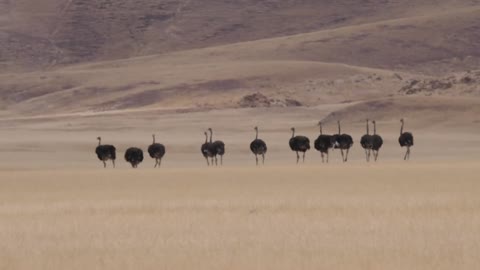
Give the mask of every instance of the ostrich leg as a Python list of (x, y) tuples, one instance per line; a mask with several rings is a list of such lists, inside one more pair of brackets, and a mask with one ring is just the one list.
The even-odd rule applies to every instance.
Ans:
[(115, 168), (115, 160), (112, 160), (113, 168)]
[(262, 154), (262, 165), (264, 165), (265, 156), (266, 155)]
[(258, 165), (258, 158), (257, 154), (255, 154), (256, 162), (257, 167)]
[(102, 160), (103, 164), (104, 164), (104, 168), (106, 168), (106, 161), (104, 160)]
[(349, 149), (348, 147), (346, 151), (345, 162), (349, 161), (348, 160)]
[(322, 163), (324, 163), (324, 153), (322, 152), (321, 151)]
[(345, 162), (344, 153), (343, 149), (341, 149), (342, 161)]
[(298, 153), (298, 151), (296, 151), (297, 159), (297, 165), (299, 163), (299, 159), (300, 157)]
[(303, 152), (303, 161), (302, 161), (304, 164), (305, 160), (305, 156), (306, 152)]

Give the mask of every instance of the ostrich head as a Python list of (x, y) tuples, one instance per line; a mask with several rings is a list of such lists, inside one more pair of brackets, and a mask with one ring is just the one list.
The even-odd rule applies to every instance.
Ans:
[(399, 120), (401, 121), (399, 122), (404, 123), (404, 119), (403, 118)]

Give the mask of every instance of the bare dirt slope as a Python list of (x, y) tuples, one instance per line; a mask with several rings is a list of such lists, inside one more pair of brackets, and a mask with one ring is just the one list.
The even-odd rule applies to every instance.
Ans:
[[(199, 1), (181, 0), (158, 1), (146, 0), (105, 0), (99, 1), (77, 0), (51, 0), (39, 2), (34, 0), (20, 0), (16, 1), (1, 1), (0, 6), (0, 56), (2, 68), (10, 67), (32, 69), (66, 63), (73, 63), (97, 60), (114, 59), (239, 42), (244, 41), (283, 36), (400, 18), (428, 15), (439, 12), (450, 12), (457, 9), (470, 9), (478, 5), (478, 1), (431, 0), (420, 3), (413, 1), (363, 1), (352, 5), (351, 1), (280, 1), (276, 0), (260, 1), (249, 0), (240, 2), (216, 0)], [(468, 33), (475, 33), (475, 28), (464, 25), (456, 33), (454, 39), (460, 38), (465, 45), (470, 42)]]
[[(343, 1), (261, 1), (236, 3), (229, 1), (210, 1), (200, 4), (193, 1), (169, 1), (154, 5), (147, 1), (98, 2), (74, 0), (70, 1), (52, 1), (40, 6), (29, 1), (2, 2), (1, 32), (3, 38), (1, 56), (5, 69), (0, 75), (0, 117), (8, 117), (132, 110), (204, 110), (249, 107), (280, 107), (313, 106), (337, 103), (351, 103), (408, 96), (442, 96), (463, 99), (477, 99), (479, 95), (480, 70), (478, 45), (480, 41), (478, 21), (480, 6), (476, 1), (428, 1), (421, 4), (402, 1), (366, 1), (355, 6)], [(33, 72), (15, 72), (13, 66), (30, 68)]]
[[(478, 68), (478, 33), (475, 29), (480, 9), (476, 7), (445, 12), (439, 12), (411, 18), (384, 21), (290, 36), (166, 54), (60, 68), (51, 71), (22, 74), (6, 73), (0, 76), (2, 83), (0, 87), (1, 104), (5, 113), (33, 113), (38, 114), (113, 110), (139, 108), (183, 108), (204, 109), (259, 105), (241, 103), (244, 97), (260, 91), (272, 104), (280, 106), (303, 105), (311, 106), (328, 103), (357, 101), (409, 94), (426, 94), (418, 91), (408, 91), (414, 81), (432, 82), (430, 86), (423, 87), (432, 94), (478, 97), (478, 84), (480, 76), (477, 70), (471, 72), (469, 68)], [(441, 81), (451, 77), (456, 78), (446, 83)]]

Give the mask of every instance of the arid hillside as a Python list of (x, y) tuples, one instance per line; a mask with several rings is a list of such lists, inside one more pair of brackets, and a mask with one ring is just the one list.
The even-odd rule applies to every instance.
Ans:
[[(464, 101), (468, 101), (467, 107), (477, 103), (480, 92), (480, 24), (480, 1), (424, 1), (420, 4), (412, 1), (365, 1), (352, 5), (350, 1), (184, 1), (89, 1), (83, 0), (35, 2), (24, 1), (1, 1), (0, 38), (1, 67), (0, 80), (0, 116), (9, 118), (59, 114), (90, 114), (153, 110), (188, 111), (235, 108), (315, 106), (329, 104), (341, 104), (354, 106), (338, 113), (346, 118), (358, 118), (362, 105), (395, 100), (373, 111), (384, 118), (381, 114), (394, 116), (405, 102), (405, 98), (428, 97), (420, 110), (435, 113), (439, 107), (456, 112)], [(475, 116), (474, 109), (466, 111)], [(411, 105), (410, 112), (416, 111)]]
[[(478, 7), (479, 1), (438, 0), (416, 1), (395, 1), (373, 0), (352, 2), (345, 0), (336, 1), (300, 0), (289, 1), (277, 0), (245, 0), (241, 1), (211, 0), (200, 1), (180, 0), (155, 1), (151, 0), (102, 0), (98, 1), (84, 0), (2, 0), (0, 4), (0, 69), (30, 70), (58, 65), (100, 60), (108, 60), (234, 43), (338, 28), (412, 17), (425, 16), (446, 12), (455, 14), (458, 9), (473, 10)], [(413, 55), (416, 47), (435, 51), (430, 60), (453, 57), (479, 56), (472, 47), (479, 42), (479, 25), (467, 20), (462, 14), (450, 20), (452, 32), (447, 33), (443, 30), (433, 31), (428, 27), (406, 21), (397, 27), (391, 28), (387, 25), (379, 24), (368, 33), (382, 32), (397, 37), (393, 40), (385, 39), (385, 45), (395, 45), (394, 49), (403, 48), (413, 49)], [(370, 36), (364, 32), (338, 39), (347, 46), (367, 45)], [(397, 32), (415, 33), (418, 40), (413, 43)], [(438, 36), (444, 34), (453, 48), (444, 48)], [(359, 51), (366, 55), (375, 52), (375, 47), (366, 46)], [(437, 19), (427, 19), (429, 25), (434, 27)], [(321, 39), (319, 44), (330, 43), (331, 39)], [(343, 56), (351, 58), (349, 54)]]

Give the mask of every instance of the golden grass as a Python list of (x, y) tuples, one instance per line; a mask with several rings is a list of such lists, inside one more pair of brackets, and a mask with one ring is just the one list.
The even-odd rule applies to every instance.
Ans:
[(385, 165), (284, 166), (280, 167), (206, 169), (80, 170), (0, 171), (0, 269), (477, 269), (480, 265), (480, 225), (479, 166), (475, 162), (392, 163)]

